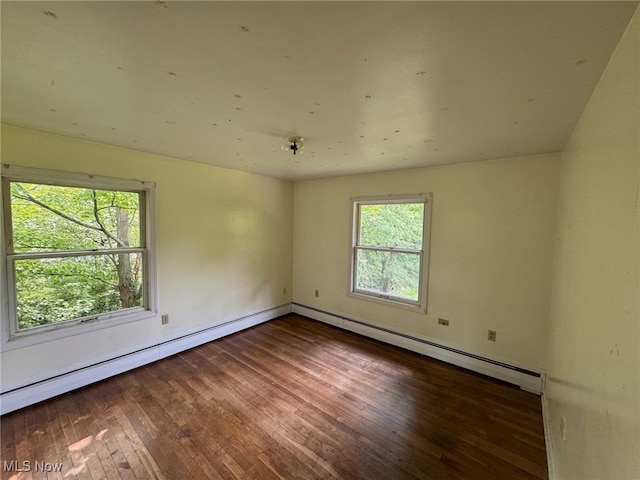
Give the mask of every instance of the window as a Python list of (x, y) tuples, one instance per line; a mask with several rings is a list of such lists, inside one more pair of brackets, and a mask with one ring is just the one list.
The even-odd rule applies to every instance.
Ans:
[(353, 224), (351, 262), (351, 293), (355, 295), (419, 309), (426, 310), (428, 254), (431, 194), (418, 195), (357, 198), (352, 198)]
[(6, 288), (9, 321), (4, 330), (6, 340), (37, 337), (42, 340), (125, 321), (129, 321), (155, 314), (155, 272), (152, 249), (154, 185), (146, 182), (123, 180), (2, 165), (2, 186)]

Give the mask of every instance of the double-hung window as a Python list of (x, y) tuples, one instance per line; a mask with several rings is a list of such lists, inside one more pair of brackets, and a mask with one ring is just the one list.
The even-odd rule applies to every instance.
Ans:
[(154, 187), (153, 183), (2, 165), (2, 193), (5, 261), (3, 272), (7, 279), (5, 292), (8, 322), (4, 325), (3, 338), (10, 341), (22, 339), (21, 343), (32, 343), (155, 315), (155, 274), (153, 247), (153, 217)]
[(429, 236), (431, 201), (431, 194), (416, 194), (412, 195), (377, 197), (360, 197), (352, 198), (352, 225), (351, 278), (350, 292), (355, 295), (419, 309), (426, 311)]

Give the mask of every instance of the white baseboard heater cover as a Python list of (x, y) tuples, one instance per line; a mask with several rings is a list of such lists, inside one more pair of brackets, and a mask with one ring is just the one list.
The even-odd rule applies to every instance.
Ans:
[(544, 383), (544, 373), (522, 368), (443, 345), (421, 338), (358, 320), (293, 302), (293, 311), (303, 316), (347, 330), (397, 346), (479, 373), (516, 385), (525, 390), (539, 395), (543, 393)]
[(208, 327), (183, 333), (175, 337), (156, 344), (141, 346), (132, 351), (120, 352), (108, 358), (97, 359), (87, 364), (76, 365), (67, 369), (49, 373), (46, 377), (38, 378), (4, 388), (0, 394), (0, 415), (2, 415), (147, 364), (273, 319), (291, 312), (394, 345), (517, 385), (523, 389), (538, 394), (543, 394), (544, 374), (514, 366), (445, 346), (417, 337), (370, 324), (360, 320), (349, 318), (304, 305), (293, 303), (221, 322)]
[(153, 362), (200, 345), (290, 313), (292, 310), (291, 303), (277, 307), (216, 323), (210, 326), (181, 333), (174, 337), (161, 342), (148, 345), (142, 345), (130, 351), (119, 352), (106, 358), (99, 358), (85, 364), (81, 364), (59, 371), (51, 372), (44, 377), (31, 379), (20, 384), (6, 387), (0, 393), (0, 416), (53, 397)]

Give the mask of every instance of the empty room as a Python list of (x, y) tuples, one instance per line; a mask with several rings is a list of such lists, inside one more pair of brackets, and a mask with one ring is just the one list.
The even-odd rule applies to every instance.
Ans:
[(0, 455), (1, 479), (549, 479), (639, 480), (640, 474), (640, 11), (638, 2), (421, 2), (1, 1), (1, 38)]

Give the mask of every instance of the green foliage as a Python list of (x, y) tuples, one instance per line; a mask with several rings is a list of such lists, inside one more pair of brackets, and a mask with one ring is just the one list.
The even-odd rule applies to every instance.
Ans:
[[(12, 182), (11, 187), (11, 209), (13, 245), (15, 253), (90, 251), (140, 246), (139, 194), (135, 193)], [(47, 258), (18, 258), (15, 263), (18, 328), (22, 330), (141, 305), (142, 293), (142, 257), (136, 253), (97, 253), (88, 255)]]
[[(376, 204), (360, 206), (360, 232), (359, 245), (395, 249), (422, 250), (424, 203), (399, 203), (397, 204)], [(367, 250), (359, 249), (357, 253), (357, 288), (417, 301), (420, 282), (420, 254), (415, 252)]]
[(361, 205), (360, 210), (361, 220), (360, 245), (391, 247), (418, 250), (422, 248), (424, 203), (400, 203), (398, 204), (383, 204)]
[(128, 240), (129, 246), (139, 246), (140, 238), (139, 217), (138, 213), (139, 197), (138, 193), (87, 189), (83, 188), (12, 182), (11, 187), (14, 252), (104, 249), (118, 247), (118, 229), (117, 225), (118, 213), (127, 212), (130, 224)]

